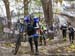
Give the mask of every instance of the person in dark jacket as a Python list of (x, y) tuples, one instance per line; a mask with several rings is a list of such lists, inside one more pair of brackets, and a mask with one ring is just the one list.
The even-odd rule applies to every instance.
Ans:
[(74, 38), (74, 30), (70, 22), (69, 26), (68, 31), (69, 29), (69, 39), (71, 44), (73, 44)]
[(18, 51), (21, 44), (21, 40), (23, 39), (23, 34), (25, 30), (25, 26), (23, 22), (23, 20), (22, 20), (18, 21), (18, 22), (15, 27), (17, 28), (15, 29), (19, 31), (19, 35), (18, 33), (17, 38), (16, 45), (14, 55), (16, 55)]
[(31, 52), (34, 52), (33, 43), (32, 43), (34, 39), (34, 42), (36, 54), (38, 54), (38, 35), (36, 35), (36, 30), (34, 26), (32, 25), (34, 24), (28, 23), (27, 28), (27, 33), (29, 37), (30, 38), (28, 38), (31, 49)]
[(61, 26), (62, 33), (63, 37), (63, 40), (66, 40), (67, 30), (67, 25), (65, 24)]

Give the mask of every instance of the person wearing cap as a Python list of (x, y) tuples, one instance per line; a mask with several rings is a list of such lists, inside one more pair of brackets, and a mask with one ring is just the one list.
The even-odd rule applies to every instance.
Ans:
[(17, 39), (16, 44), (14, 55), (16, 55), (21, 44), (21, 41), (23, 37), (23, 33), (25, 32), (25, 26), (23, 20), (19, 20), (17, 25), (14, 27), (17, 27), (17, 29), (19, 32)]
[(67, 30), (67, 25), (65, 24), (64, 23), (61, 27), (63, 38), (64, 42), (66, 40)]
[(74, 32), (75, 32), (73, 27), (70, 22), (68, 29), (69, 31), (69, 39), (71, 44), (75, 43), (74, 42)]
[[(27, 20), (25, 21), (27, 24), (27, 28), (26, 32), (28, 36), (28, 42), (29, 42), (32, 54), (34, 53), (34, 48), (35, 50), (35, 54), (38, 54), (38, 34), (35, 33), (37, 33), (37, 29), (39, 27), (36, 27), (36, 23), (34, 27), (34, 20), (25, 19)], [(33, 46), (33, 40), (34, 41), (35, 49)], [(32, 19), (32, 18), (31, 17), (31, 19)]]
[(35, 17), (34, 19), (33, 17), (33, 26), (36, 32), (34, 35), (34, 39), (35, 43), (34, 41), (36, 49), (36, 53), (37, 55), (39, 51), (38, 50), (38, 43), (39, 31), (39, 18)]

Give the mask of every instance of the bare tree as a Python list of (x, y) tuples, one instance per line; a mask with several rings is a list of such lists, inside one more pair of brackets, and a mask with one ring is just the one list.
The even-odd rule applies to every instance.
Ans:
[[(5, 5), (7, 18), (10, 22), (11, 18), (9, 5), (9, 0), (3, 0), (3, 1)], [(10, 23), (9, 21), (8, 23), (9, 28), (10, 27)]]
[(29, 14), (28, 11), (28, 5), (31, 0), (23, 0), (24, 4), (24, 16), (25, 16)]
[[(44, 13), (45, 21), (48, 26), (48, 28), (52, 26), (53, 22), (53, 18), (52, 5), (52, 0), (41, 0)], [(51, 35), (49, 32), (48, 37), (51, 37), (52, 40), (54, 36), (52, 32)]]
[(52, 1), (50, 0), (41, 0), (43, 8), (45, 20), (48, 26), (52, 25), (53, 16), (52, 7)]

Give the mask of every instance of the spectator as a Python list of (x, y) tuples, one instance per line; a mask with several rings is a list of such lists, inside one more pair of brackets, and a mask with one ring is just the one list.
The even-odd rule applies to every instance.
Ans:
[(65, 24), (61, 26), (61, 27), (63, 38), (64, 42), (66, 40), (67, 30), (67, 25)]
[(70, 22), (69, 26), (68, 31), (69, 29), (69, 39), (71, 44), (73, 44), (74, 38), (74, 30)]

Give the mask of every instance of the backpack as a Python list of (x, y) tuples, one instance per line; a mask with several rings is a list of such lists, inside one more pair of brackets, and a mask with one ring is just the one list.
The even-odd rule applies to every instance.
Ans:
[(74, 30), (71, 26), (69, 29), (70, 33), (73, 33), (74, 31)]
[(27, 27), (27, 33), (28, 35), (32, 35), (36, 33), (36, 31), (34, 27), (32, 26), (34, 25), (28, 24)]

